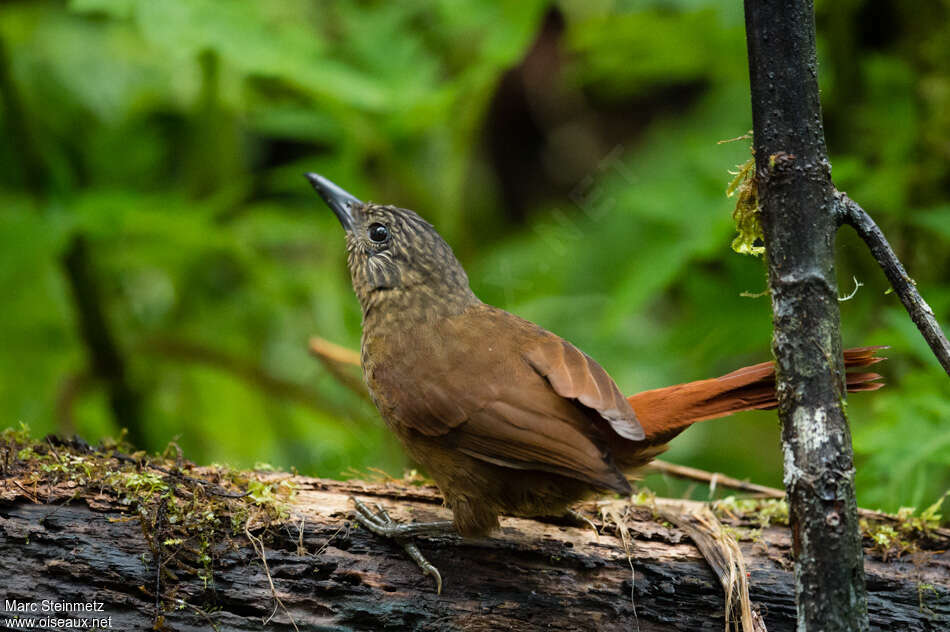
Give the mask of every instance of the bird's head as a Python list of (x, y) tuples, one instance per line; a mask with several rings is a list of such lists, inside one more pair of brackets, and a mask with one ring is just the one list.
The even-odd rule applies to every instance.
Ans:
[(469, 287), (467, 275), (450, 247), (431, 225), (413, 211), (392, 206), (363, 202), (320, 175), (309, 172), (306, 177), (337, 217), (345, 230), (348, 264), (354, 289), (365, 314), (372, 308), (388, 303), (397, 308), (429, 297), (449, 309), (458, 308), (477, 300)]

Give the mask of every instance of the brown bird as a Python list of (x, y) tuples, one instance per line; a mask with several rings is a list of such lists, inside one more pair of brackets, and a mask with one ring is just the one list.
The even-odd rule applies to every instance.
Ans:
[[(362, 202), (320, 175), (309, 173), (306, 177), (342, 223), (346, 234), (347, 259), (353, 286), (363, 312), (361, 363), (368, 390), (387, 425), (401, 441), (411, 458), (422, 466), (435, 481), (454, 515), (451, 522), (395, 524), (382, 509), (375, 513), (358, 501), (356, 519), (376, 534), (398, 539), (419, 565), (441, 585), (441, 577), (408, 540), (411, 536), (456, 533), (465, 537), (482, 536), (499, 526), (498, 515), (541, 516), (564, 515), (573, 503), (596, 491), (632, 492), (626, 474), (646, 464), (666, 449), (666, 443), (693, 423), (745, 410), (773, 408), (777, 405), (772, 362), (747, 367), (718, 378), (649, 391), (626, 398), (602, 367), (572, 344), (530, 322), (480, 301), (470, 289), (467, 275), (451, 249), (432, 226), (411, 210)], [(874, 372), (848, 374), (849, 391), (873, 390), (882, 386)], [(845, 351), (846, 366), (863, 367), (879, 361), (871, 347)]]

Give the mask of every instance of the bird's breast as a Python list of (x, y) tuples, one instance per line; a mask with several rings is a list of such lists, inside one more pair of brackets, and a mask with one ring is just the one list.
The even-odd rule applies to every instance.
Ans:
[[(462, 316), (413, 323), (409, 326), (364, 329), (361, 357), (365, 381), (377, 407), (387, 423), (396, 431), (401, 419), (427, 414), (430, 410), (445, 414), (445, 406), (433, 402), (466, 402), (466, 407), (477, 409), (512, 382), (510, 366), (515, 360), (515, 353), (503, 353), (504, 341), (477, 318)], [(453, 404), (448, 424), (457, 423), (465, 416)]]
[(366, 384), (373, 400), (387, 424), (398, 432), (398, 421), (413, 400), (417, 400), (432, 379), (446, 365), (444, 349), (439, 343), (440, 337), (438, 331), (421, 324), (414, 327), (390, 327), (382, 329), (369, 329), (364, 331), (361, 348), (361, 363)]

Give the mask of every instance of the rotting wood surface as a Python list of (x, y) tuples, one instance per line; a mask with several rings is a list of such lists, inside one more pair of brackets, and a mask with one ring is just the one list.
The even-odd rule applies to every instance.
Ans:
[[(164, 613), (165, 630), (223, 630), (292, 630), (288, 612), (300, 630), (638, 630), (644, 632), (722, 630), (724, 601), (721, 585), (684, 532), (655, 520), (649, 507), (629, 506), (626, 521), (631, 533), (635, 581), (619, 536), (572, 525), (513, 518), (502, 518), (502, 530), (493, 538), (456, 544), (446, 539), (421, 541), (420, 548), (446, 579), (442, 596), (436, 596), (430, 577), (422, 575), (397, 544), (374, 537), (348, 520), (350, 495), (383, 504), (396, 519), (432, 520), (450, 517), (435, 488), (401, 483), (363, 483), (292, 477), (298, 490), (290, 505), (296, 522), (271, 530), (266, 549), (267, 564), (283, 605), (265, 626), (276, 606), (261, 561), (246, 538), (236, 537), (216, 557), (212, 590), (191, 575), (165, 579), (164, 601), (183, 605)], [(141, 630), (153, 627), (155, 577), (140, 523), (128, 509), (103, 497), (87, 497), (64, 485), (48, 491), (19, 488), (0, 479), (0, 600), (102, 602), (101, 616), (112, 616), (112, 630)], [(950, 615), (950, 538), (942, 531), (919, 553), (885, 561), (870, 553), (865, 557), (872, 628), (879, 630), (947, 630)], [(770, 632), (796, 629), (788, 528), (770, 525), (756, 540), (740, 542), (750, 577), (751, 598)], [(723, 520), (736, 528), (757, 526), (749, 519)]]

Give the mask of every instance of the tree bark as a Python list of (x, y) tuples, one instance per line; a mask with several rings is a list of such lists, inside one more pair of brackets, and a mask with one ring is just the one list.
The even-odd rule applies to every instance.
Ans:
[[(396, 543), (379, 539), (349, 521), (350, 495), (385, 505), (395, 519), (445, 519), (449, 515), (433, 487), (336, 481), (293, 477), (298, 490), (291, 502), (289, 522), (264, 536), (266, 565), (283, 607), (276, 607), (264, 563), (247, 538), (237, 534), (215, 553), (214, 576), (208, 583), (180, 571), (162, 582), (163, 630), (292, 630), (291, 616), (300, 630), (638, 630), (642, 632), (723, 630), (724, 597), (718, 580), (684, 532), (655, 517), (648, 507), (632, 507), (624, 520), (629, 528), (634, 578), (622, 542), (610, 527), (599, 535), (587, 526), (507, 518), (496, 537), (460, 543), (446, 539), (420, 540), (421, 551), (440, 569), (446, 582), (441, 596)], [(151, 630), (155, 619), (155, 570), (137, 513), (88, 486), (81, 491), (67, 482), (51, 488), (18, 486), (8, 479), (0, 481), (0, 572), (4, 578), (2, 604), (56, 602), (102, 603), (102, 610), (93, 614), (58, 613), (59, 617), (91, 616), (111, 617), (112, 630)], [(941, 530), (926, 546), (929, 550), (886, 561), (875, 555), (867, 556), (872, 630), (926, 631), (945, 629), (950, 616), (950, 534)], [(768, 526), (754, 539), (739, 544), (749, 572), (751, 598), (770, 632), (796, 630), (788, 528)], [(757, 526), (753, 515), (731, 521), (732, 527)]]
[(800, 631), (868, 630), (867, 601), (854, 484), (853, 454), (845, 407), (845, 392), (834, 259), (834, 240), (837, 227), (836, 202), (824, 137), (818, 88), (813, 3), (809, 0), (745, 0), (756, 174), (774, 318), (773, 350), (777, 361), (777, 386), (788, 499), (795, 561), (795, 589)]

